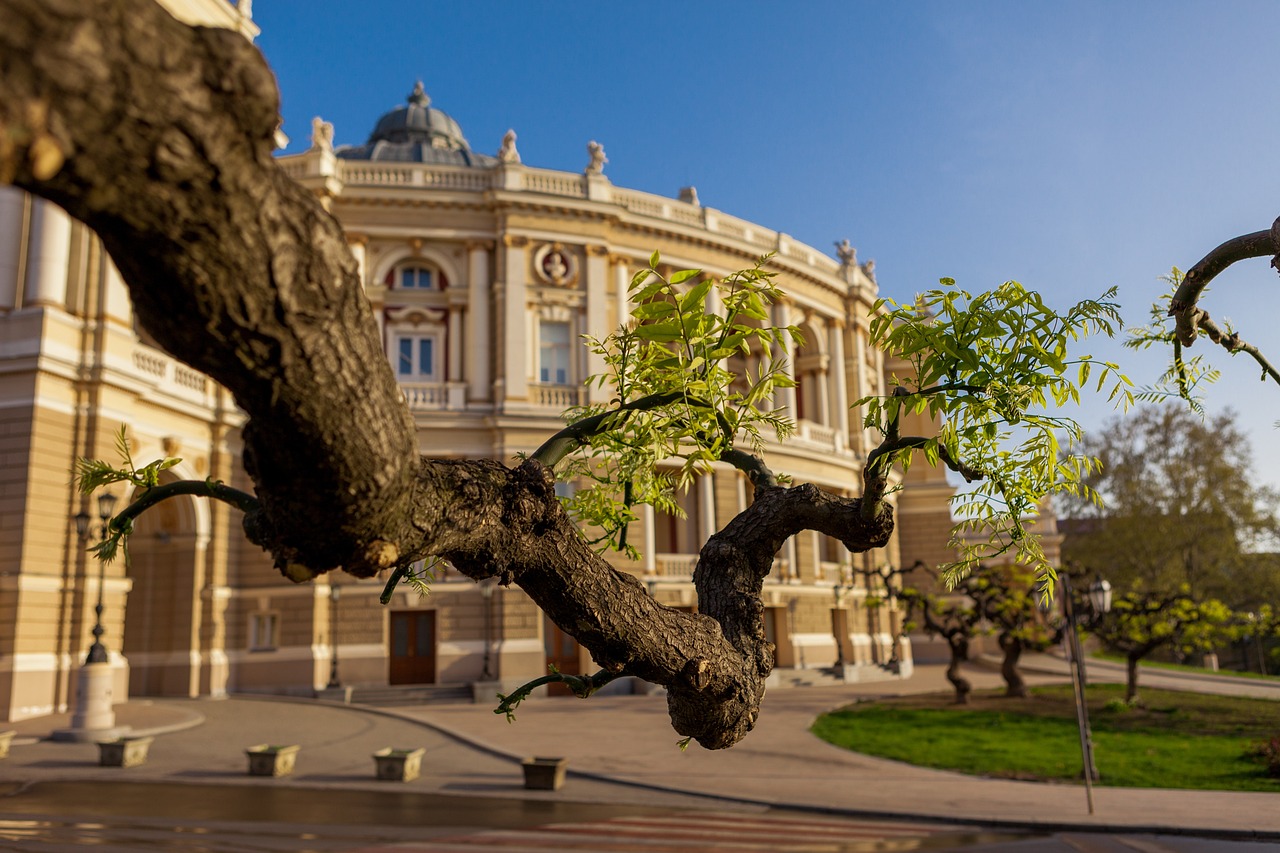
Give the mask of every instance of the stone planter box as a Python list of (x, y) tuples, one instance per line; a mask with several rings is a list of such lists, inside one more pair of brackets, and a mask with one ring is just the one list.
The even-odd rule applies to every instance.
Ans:
[(525, 759), (522, 763), (524, 774), (524, 788), (534, 790), (557, 790), (561, 788), (565, 779), (567, 759), (559, 758), (534, 757)]
[(376, 778), (380, 780), (408, 782), (420, 776), (421, 761), (426, 749), (422, 748), (410, 750), (404, 750), (389, 748), (385, 748), (373, 753), (376, 769)]
[(0, 732), (0, 759), (7, 757), (11, 744), (16, 732), (12, 730)]
[(149, 747), (155, 738), (149, 737), (120, 738), (115, 740), (99, 742), (100, 766), (123, 767), (130, 767), (144, 764), (147, 758)]
[(275, 745), (262, 744), (248, 747), (246, 753), (249, 762), (248, 769), (249, 775), (278, 777), (288, 775), (293, 772), (300, 745)]

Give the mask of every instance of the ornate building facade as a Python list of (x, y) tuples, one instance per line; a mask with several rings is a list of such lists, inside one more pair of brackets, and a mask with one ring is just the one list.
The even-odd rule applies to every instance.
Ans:
[[(691, 187), (670, 198), (614, 186), (605, 174), (607, 157), (598, 143), (588, 144), (581, 174), (523, 165), (511, 132), (492, 156), (474, 152), (457, 123), (418, 86), (404, 104), (383, 115), (364, 145), (334, 147), (334, 128), (316, 119), (310, 151), (279, 158), (282, 169), (316, 194), (344, 226), (424, 454), (508, 460), (532, 450), (561, 425), (561, 411), (603, 393), (582, 383), (604, 364), (577, 342), (584, 333), (602, 337), (628, 316), (628, 282), (656, 249), (672, 269), (699, 268), (717, 277), (750, 265), (768, 252), (787, 298), (773, 307), (775, 323), (799, 325), (805, 342), (787, 355), (798, 385), (778, 392), (773, 403), (796, 415), (795, 436), (766, 447), (770, 467), (840, 494), (858, 495), (861, 463), (872, 444), (850, 402), (885, 389), (885, 357), (868, 344), (868, 321), (878, 291), (872, 269), (844, 242), (835, 258), (772, 230), (702, 205)], [(91, 635), (100, 578), (71, 519), (94, 508), (68, 485), (78, 456), (114, 459), (113, 434), (125, 424), (135, 460), (178, 455), (177, 478), (212, 476), (247, 488), (238, 457), (241, 416), (224, 390), (154, 347), (133, 320), (126, 289), (94, 235), (54, 206), (5, 188), (0, 193), (0, 508), (0, 718), (17, 719), (66, 708)], [(242, 537), (238, 514), (223, 505), (177, 497), (143, 516), (132, 539), (132, 559), (106, 566), (102, 583), (106, 643), (116, 680), (116, 696), (273, 692), (311, 695), (332, 683), (346, 686), (516, 684), (544, 674), (550, 662), (566, 672), (586, 671), (591, 661), (518, 590), (479, 586), (444, 568), (426, 597), (403, 586), (386, 608), (377, 601), (383, 583), (330, 575), (313, 584), (291, 585)], [(765, 585), (766, 627), (783, 671), (837, 666), (847, 678), (880, 677), (911, 662), (909, 643), (894, 644), (901, 615), (859, 581), (858, 566), (944, 560), (951, 490), (944, 477), (920, 465), (896, 494), (900, 527), (888, 549), (857, 557), (820, 533), (805, 532), (786, 542)], [(633, 535), (643, 558), (614, 564), (640, 577), (658, 600), (676, 608), (697, 607), (691, 576), (700, 544), (747, 504), (749, 487), (741, 473), (723, 464), (680, 498), (685, 518), (646, 511)], [(183, 9), (189, 20), (222, 21), (253, 37), (244, 9), (213, 1)]]

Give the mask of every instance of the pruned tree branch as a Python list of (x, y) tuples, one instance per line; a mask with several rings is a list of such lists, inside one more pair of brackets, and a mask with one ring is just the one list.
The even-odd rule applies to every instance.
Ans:
[(1255, 232), (1230, 239), (1215, 248), (1188, 270), (1170, 303), (1169, 314), (1175, 317), (1178, 338), (1186, 346), (1194, 342), (1199, 324), (1197, 305), (1199, 298), (1211, 280), (1234, 263), (1247, 259), (1272, 255), (1272, 266), (1280, 270), (1280, 218), (1277, 218), (1269, 230)]

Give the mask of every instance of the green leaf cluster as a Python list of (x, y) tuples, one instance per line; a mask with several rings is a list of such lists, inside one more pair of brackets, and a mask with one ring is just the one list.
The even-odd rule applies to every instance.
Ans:
[(657, 251), (630, 282), (631, 320), (605, 339), (585, 338), (590, 349), (603, 358), (608, 370), (588, 379), (588, 385), (611, 389), (608, 403), (569, 409), (563, 434), (572, 438), (571, 452), (541, 451), (536, 456), (555, 466), (557, 478), (582, 484), (565, 503), (580, 523), (599, 532), (593, 543), (639, 557), (637, 550), (625, 538), (637, 505), (647, 504), (664, 513), (682, 515), (675, 496), (731, 449), (744, 444), (758, 455), (765, 433), (783, 439), (794, 430), (789, 412), (764, 407), (775, 389), (795, 385), (786, 369), (785, 342), (802, 343), (798, 328), (771, 326), (769, 305), (781, 296), (764, 256), (752, 267), (718, 279), (693, 268), (665, 273)]
[[(951, 540), (959, 559), (944, 567), (951, 585), (980, 562), (1013, 550), (1017, 563), (1032, 567), (1046, 580), (1054, 575), (1037, 539), (1024, 528), (1048, 497), (1059, 493), (1082, 494), (1096, 501), (1083, 480), (1097, 466), (1097, 459), (1074, 452), (1083, 432), (1076, 421), (1059, 413), (1060, 407), (1080, 401), (1080, 392), (1090, 387), (1123, 408), (1133, 401), (1132, 384), (1114, 363), (1071, 354), (1071, 346), (1089, 335), (1114, 335), (1122, 325), (1113, 287), (1096, 300), (1084, 300), (1061, 313), (1046, 304), (1039, 294), (1012, 280), (976, 296), (957, 288), (953, 279), (941, 279), (942, 288), (924, 293), (912, 305), (881, 299), (871, 326), (873, 343), (908, 363), (890, 395), (864, 397), (855, 404), (866, 407), (865, 426), (885, 435), (877, 464), (908, 467), (917, 451), (932, 465), (944, 463), (978, 485), (953, 497), (953, 512), (957, 519)], [(940, 424), (935, 435), (901, 436), (902, 417), (920, 413)]]
[[(83, 457), (77, 459), (74, 468), (76, 488), (82, 495), (90, 495), (99, 489), (122, 481), (133, 485), (142, 495), (159, 485), (159, 473), (181, 463), (181, 458), (169, 457), (158, 459), (138, 468), (133, 461), (126, 430), (123, 424), (115, 435), (115, 447), (122, 460), (120, 464), (114, 466), (102, 460)], [(88, 549), (96, 558), (109, 563), (121, 552), (128, 562), (128, 538), (134, 530), (132, 518), (118, 518), (107, 521), (104, 539)]]
[(1125, 593), (1116, 597), (1109, 612), (1090, 628), (1108, 647), (1127, 654), (1142, 657), (1162, 646), (1170, 646), (1187, 653), (1208, 650), (1221, 643), (1233, 639), (1239, 624), (1230, 608), (1218, 599), (1197, 600), (1188, 596), (1185, 586), (1180, 594), (1161, 595), (1139, 590)]

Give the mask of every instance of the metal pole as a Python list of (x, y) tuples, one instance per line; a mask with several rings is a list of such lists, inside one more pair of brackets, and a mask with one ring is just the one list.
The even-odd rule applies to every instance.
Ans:
[(1094, 762), (1093, 748), (1084, 691), (1083, 670), (1081, 664), (1081, 647), (1079, 641), (1075, 611), (1071, 595), (1070, 579), (1064, 571), (1060, 576), (1063, 583), (1063, 605), (1068, 624), (1068, 635), (1066, 639), (1071, 665), (1074, 699), (1076, 708), (1088, 813), (1094, 815), (1094, 806), (1092, 784), (1097, 772)]

